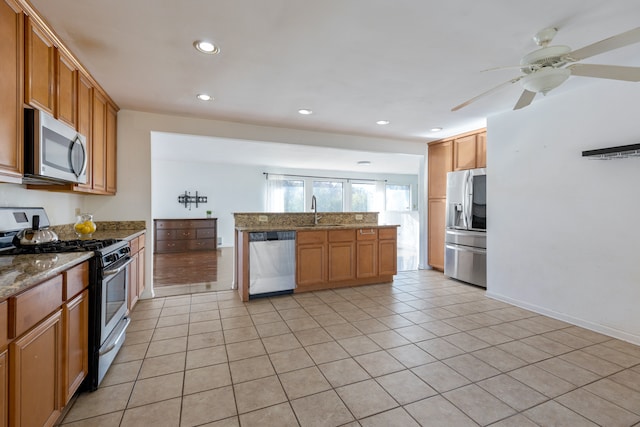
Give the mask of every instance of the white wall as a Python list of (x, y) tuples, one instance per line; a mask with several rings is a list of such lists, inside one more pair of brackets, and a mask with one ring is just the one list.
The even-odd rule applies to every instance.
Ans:
[(509, 112), (488, 118), (488, 267), (487, 295), (635, 343), (640, 345), (640, 215), (640, 158), (608, 161), (587, 160), (581, 157), (581, 151), (640, 142), (638, 122), (640, 84), (601, 81), (546, 99), (536, 99), (531, 106), (516, 112)]
[(25, 185), (0, 183), (0, 206), (5, 207), (44, 207), (51, 225), (61, 225), (75, 223), (75, 211), (77, 208), (84, 212), (84, 206), (83, 197), (75, 194), (57, 193), (30, 189), (26, 189)]

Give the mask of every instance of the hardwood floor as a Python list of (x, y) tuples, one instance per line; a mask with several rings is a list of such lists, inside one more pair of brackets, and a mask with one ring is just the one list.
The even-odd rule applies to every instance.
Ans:
[(230, 290), (233, 278), (233, 248), (221, 248), (215, 251), (154, 254), (153, 266), (154, 290), (155, 296), (167, 296), (219, 290)]

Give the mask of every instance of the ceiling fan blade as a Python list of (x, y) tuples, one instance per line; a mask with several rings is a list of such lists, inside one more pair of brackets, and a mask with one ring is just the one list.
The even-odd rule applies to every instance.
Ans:
[(608, 38), (584, 47), (571, 52), (566, 55), (574, 61), (578, 61), (598, 54), (640, 42), (640, 27), (622, 33)]
[(514, 107), (514, 111), (525, 107), (531, 104), (536, 95), (536, 92), (533, 92), (525, 89)]
[(525, 76), (519, 76), (519, 77), (509, 80), (482, 93), (468, 100), (463, 103), (452, 108), (451, 111), (456, 111), (474, 102), (480, 98), (492, 93), (503, 87), (516, 82)]
[(566, 68), (572, 69), (571, 70), (572, 75), (590, 77), (629, 81), (636, 82), (640, 81), (640, 67), (615, 66), (611, 65), (587, 64), (574, 64)]

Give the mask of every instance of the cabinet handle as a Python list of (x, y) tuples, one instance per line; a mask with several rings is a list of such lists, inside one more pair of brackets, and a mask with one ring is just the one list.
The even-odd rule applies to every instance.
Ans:
[(182, 235), (184, 236), (188, 236), (191, 234), (188, 232), (183, 232)]
[(176, 245), (173, 243), (168, 243), (167, 246), (172, 247)]
[(373, 229), (371, 229), (367, 232), (363, 232), (365, 231), (361, 229), (359, 230), (361, 235), (371, 235), (375, 234), (375, 230)]

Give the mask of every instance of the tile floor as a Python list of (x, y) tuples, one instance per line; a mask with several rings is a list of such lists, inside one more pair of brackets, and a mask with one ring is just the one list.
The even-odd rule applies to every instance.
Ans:
[(484, 290), (455, 282), (434, 271), (401, 272), (393, 283), (241, 302), (233, 291), (206, 293), (141, 300), (135, 308), (125, 344), (97, 392), (80, 394), (61, 424), (71, 426), (369, 426), (628, 426), (640, 426), (640, 347), (484, 297)]

